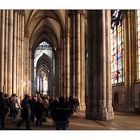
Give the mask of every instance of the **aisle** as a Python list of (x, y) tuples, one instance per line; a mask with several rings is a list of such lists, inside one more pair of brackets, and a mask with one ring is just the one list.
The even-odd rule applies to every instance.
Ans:
[[(88, 120), (84, 118), (84, 112), (76, 112), (70, 119), (70, 121), (68, 130), (140, 130), (140, 114), (127, 113), (115, 112), (115, 119), (110, 121), (104, 121), (92, 120)], [(32, 130), (55, 130), (52, 119), (50, 118), (49, 117), (47, 122), (43, 122), (43, 125), (41, 126), (35, 126), (35, 123), (31, 123), (31, 126)], [(17, 129), (16, 124), (11, 120), (13, 119), (9, 117), (8, 120), (6, 127), (5, 125), (6, 130), (25, 130), (25, 124), (24, 124), (19, 128), (21, 129)]]

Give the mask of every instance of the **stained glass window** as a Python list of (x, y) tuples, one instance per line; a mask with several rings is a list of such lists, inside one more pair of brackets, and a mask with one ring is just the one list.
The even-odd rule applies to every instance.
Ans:
[(138, 31), (137, 29), (138, 33), (138, 43), (137, 41), (138, 45), (138, 77), (140, 80), (140, 10), (137, 10), (137, 23)]
[(122, 15), (122, 11), (118, 10), (114, 10), (113, 12), (112, 10), (112, 14), (111, 29), (111, 46), (112, 62), (112, 84), (119, 83), (125, 82), (124, 81), (124, 37), (123, 24)]

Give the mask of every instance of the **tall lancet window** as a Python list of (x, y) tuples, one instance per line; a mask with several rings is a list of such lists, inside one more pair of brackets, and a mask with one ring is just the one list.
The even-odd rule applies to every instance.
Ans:
[(118, 10), (113, 10), (111, 14), (112, 18), (111, 23), (111, 47), (112, 63), (112, 84), (120, 83), (124, 82), (124, 33), (123, 20), (123, 16), (122, 11)]
[(138, 38), (137, 42), (138, 44), (138, 79), (140, 79), (140, 10), (137, 10), (137, 24)]

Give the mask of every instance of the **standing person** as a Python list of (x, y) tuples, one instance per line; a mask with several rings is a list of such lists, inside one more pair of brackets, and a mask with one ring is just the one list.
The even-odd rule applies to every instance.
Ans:
[(38, 99), (35, 106), (36, 111), (36, 115), (37, 119), (36, 122), (36, 126), (41, 126), (42, 124), (43, 115), (45, 110), (45, 107), (42, 101), (41, 97), (39, 98)]
[(16, 116), (15, 121), (18, 121), (20, 119), (21, 113), (21, 106), (20, 99), (17, 95), (16, 98)]
[(5, 117), (5, 124), (7, 124), (8, 117), (10, 114), (10, 97), (5, 93), (4, 95), (8, 109), (6, 114)]
[(48, 122), (47, 121), (48, 114), (49, 102), (46, 96), (44, 96), (43, 101), (42, 99), (44, 106), (44, 110), (43, 117), (42, 121), (44, 122)]
[(32, 96), (32, 100), (31, 98), (29, 102), (30, 103), (31, 115), (31, 122), (34, 122), (36, 118), (35, 112), (36, 114), (36, 108), (35, 108), (37, 100), (37, 96), (35, 95), (36, 96)]
[(20, 98), (19, 100), (18, 96), (15, 95), (17, 94), (12, 94), (10, 101), (10, 107), (13, 119), (14, 122), (18, 121), (16, 120), (19, 119), (20, 115), (20, 108), (21, 110), (20, 102)]
[(69, 120), (69, 109), (65, 102), (64, 97), (60, 97), (59, 100), (59, 102), (56, 108), (56, 115), (55, 113), (56, 117), (56, 121), (55, 119), (56, 123), (56, 130), (66, 130), (66, 129), (68, 125), (67, 125), (69, 121), (68, 118)]
[(5, 97), (4, 96), (2, 92), (0, 92), (0, 128), (2, 131), (5, 127), (5, 121), (6, 113), (8, 112), (8, 108)]
[(21, 105), (22, 109), (22, 119), (17, 123), (17, 127), (21, 127), (20, 126), (25, 120), (26, 124), (26, 128), (27, 130), (31, 130), (30, 125), (30, 120), (31, 112), (29, 100), (29, 96), (26, 94), (23, 100)]
[(79, 109), (79, 101), (77, 97), (74, 99), (74, 112), (77, 112)]
[(56, 121), (57, 116), (56, 111), (56, 107), (57, 107), (59, 103), (59, 99), (57, 98), (51, 98), (49, 107), (50, 113), (50, 117), (51, 117), (53, 121), (53, 125), (57, 124), (55, 123)]

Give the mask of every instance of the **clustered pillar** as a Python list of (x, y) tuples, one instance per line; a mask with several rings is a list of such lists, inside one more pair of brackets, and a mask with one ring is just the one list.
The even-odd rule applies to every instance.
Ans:
[(60, 46), (57, 50), (57, 63), (56, 67), (58, 71), (57, 74), (58, 78), (57, 76), (58, 83), (57, 81), (57, 95), (59, 96), (63, 96), (67, 97), (71, 96), (78, 99), (80, 103), (80, 109), (83, 110), (85, 109), (85, 24), (84, 20), (85, 16), (84, 11), (75, 11), (68, 13), (68, 16), (66, 20), (67, 26), (64, 33), (61, 34), (61, 37)]
[(24, 16), (22, 12), (23, 11), (5, 10), (1, 10), (0, 13), (0, 34), (1, 38), (0, 47), (1, 51), (0, 60), (0, 68), (1, 66), (0, 73), (0, 90), (3, 92), (8, 94), (9, 96), (14, 93), (18, 95), (22, 96), (23, 88), (22, 90), (23, 68), (22, 64), (23, 58), (23, 49), (22, 51), (23, 45), (23, 40), (24, 34), (23, 36), (24, 30)]
[(6, 92), (5, 89), (5, 85), (4, 80), (5, 82), (4, 77), (4, 72), (5, 74), (4, 65), (5, 63), (4, 62), (5, 52), (4, 54), (5, 50), (4, 52), (5, 48), (5, 22), (6, 24), (5, 20), (6, 12), (5, 10), (1, 10), (0, 13), (1, 14), (0, 17), (1, 18), (0, 21), (1, 19), (0, 26), (1, 33), (0, 31), (1, 36), (0, 34), (1, 39), (0, 37), (1, 40), (0, 45), (1, 49), (0, 53), (1, 53), (0, 57), (1, 55), (0, 64), (0, 71), (1, 69), (0, 78), (0, 88), (2, 89), (0, 89), (2, 92)]
[(136, 72), (135, 70), (136, 68), (132, 65), (135, 64), (136, 57), (135, 52), (137, 52), (135, 46), (133, 49), (133, 44), (135, 43), (135, 39), (136, 37), (134, 31), (136, 22), (135, 24), (130, 24), (135, 22), (135, 18), (134, 11), (132, 10), (128, 10), (126, 13), (127, 16), (124, 16), (124, 34), (126, 35), (125, 39), (127, 40), (124, 45), (128, 47), (123, 47), (125, 48), (124, 53), (125, 51), (125, 57), (124, 62), (125, 60), (124, 67), (124, 72), (125, 74), (124, 79), (125, 77), (124, 81), (125, 93), (127, 93), (123, 96), (125, 96), (124, 106), (122, 106), (122, 109), (126, 111), (131, 112), (135, 110), (134, 99), (134, 95), (135, 97), (133, 90), (134, 92), (134, 85), (136, 74), (135, 76)]
[(85, 15), (86, 17), (85, 11), (82, 11), (78, 10), (80, 11), (75, 11), (72, 15), (73, 27), (72, 34), (73, 37), (72, 42), (73, 42), (71, 48), (73, 52), (73, 62), (71, 62), (71, 63), (73, 70), (73, 75), (74, 73), (73, 80), (73, 84), (74, 82), (72, 89), (73, 87), (73, 93), (71, 93), (72, 96), (78, 98), (80, 105), (80, 110), (85, 110)]
[(59, 73), (57, 73), (59, 82), (57, 87), (59, 92), (57, 95), (67, 96), (67, 97), (71, 96), (78, 99), (80, 103), (80, 110), (85, 110), (85, 12), (83, 11), (71, 11), (66, 21), (67, 25), (65, 32), (61, 37), (60, 48), (58, 48), (57, 55), (57, 64), (58, 62), (57, 68), (59, 68)]
[(112, 105), (112, 96), (111, 75), (111, 59), (110, 34), (110, 24), (111, 26), (110, 11), (108, 10), (99, 10), (97, 11), (88, 11), (87, 15), (88, 31), (87, 30), (88, 42), (87, 48), (88, 54), (88, 65), (87, 63), (88, 71), (88, 96), (87, 103), (86, 118), (91, 119), (109, 120), (114, 118), (114, 115)]

